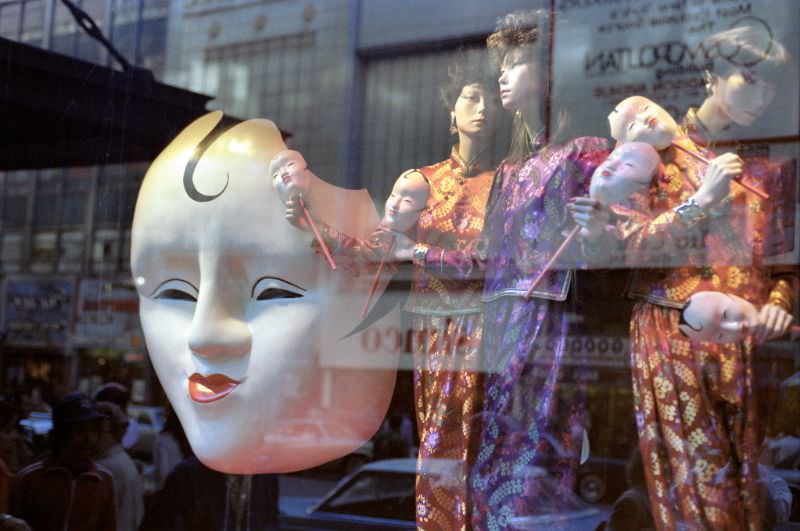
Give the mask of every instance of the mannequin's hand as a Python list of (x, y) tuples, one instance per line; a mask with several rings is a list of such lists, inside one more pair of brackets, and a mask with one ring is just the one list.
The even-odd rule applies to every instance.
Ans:
[(703, 208), (710, 208), (726, 197), (730, 189), (730, 181), (740, 175), (743, 169), (743, 164), (742, 160), (738, 155), (731, 153), (724, 153), (711, 161), (707, 168), (702, 184), (694, 196), (698, 203)]
[(397, 261), (401, 261), (405, 262), (412, 261), (413, 257), (413, 251), (416, 243), (406, 235), (401, 233), (393, 233), (395, 236), (395, 244), (393, 254), (394, 259)]
[(405, 234), (391, 230), (380, 224), (373, 233), (373, 237), (375, 237), (383, 239), (389, 237), (394, 238), (394, 245), (391, 257), (396, 261), (411, 261), (413, 258), (413, 251), (416, 243)]
[(307, 230), (308, 228), (299, 200), (297, 198), (293, 198), (286, 201), (285, 219), (292, 225), (302, 230)]
[(784, 335), (787, 331), (793, 320), (793, 316), (777, 305), (773, 304), (766, 304), (759, 310), (758, 323), (751, 332), (755, 341), (759, 344)]
[(584, 239), (591, 241), (595, 241), (603, 235), (605, 226), (609, 224), (611, 219), (611, 212), (608, 207), (599, 201), (590, 197), (575, 197), (567, 205), (568, 210), (576, 224), (581, 227), (579, 234)]

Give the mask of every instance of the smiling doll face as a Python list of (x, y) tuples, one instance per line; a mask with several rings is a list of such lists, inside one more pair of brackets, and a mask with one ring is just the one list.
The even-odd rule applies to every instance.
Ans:
[(417, 221), (421, 212), (425, 209), (429, 194), (429, 184), (423, 175), (417, 171), (410, 171), (401, 175), (396, 181), (390, 194), (385, 203), (385, 213), (381, 224), (393, 231), (404, 232), (410, 229)]
[[(357, 323), (355, 318), (368, 288), (367, 281), (345, 272), (332, 272), (314, 255), (308, 236), (284, 221), (284, 208), (267, 175), (268, 161), (284, 147), (276, 126), (267, 120), (249, 120), (213, 137), (221, 115), (213, 112), (192, 123), (158, 156), (145, 177), (138, 197), (132, 232), (131, 266), (140, 299), (140, 317), (152, 363), (197, 456), (208, 466), (227, 473), (283, 472), (312, 467), (350, 452), (370, 437), (379, 426), (393, 390), (394, 369), (362, 369), (357, 362), (344, 369), (323, 367), (322, 358), (358, 350), (357, 339), (341, 340)], [(304, 451), (297, 451), (298, 440), (304, 443)]]
[(689, 337), (694, 340), (716, 343), (725, 343), (741, 341), (745, 339), (751, 329), (758, 324), (758, 312), (753, 304), (737, 296), (720, 292), (706, 291), (696, 293), (689, 298), (689, 302), (682, 312), (682, 323), (679, 328)]
[(276, 154), (269, 164), (269, 173), (272, 178), (273, 185), (276, 189), (280, 198), (284, 203), (295, 195), (300, 194), (306, 194), (311, 180), (305, 159), (299, 152), (292, 150), (283, 150)]
[(590, 183), (590, 195), (607, 205), (624, 204), (634, 193), (646, 191), (655, 172), (660, 162), (660, 158), (655, 150), (651, 145), (641, 142), (631, 142), (619, 145), (594, 172)]
[(642, 96), (632, 96), (620, 102), (608, 116), (611, 136), (619, 142), (644, 142), (650, 144), (656, 149), (660, 151), (670, 146), (679, 129), (678, 124), (667, 111), (652, 101)]

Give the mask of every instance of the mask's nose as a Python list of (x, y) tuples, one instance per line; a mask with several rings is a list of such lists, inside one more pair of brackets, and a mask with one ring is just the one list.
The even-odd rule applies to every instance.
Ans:
[(243, 319), (232, 310), (230, 294), (223, 293), (225, 286), (220, 286), (221, 289), (201, 288), (189, 332), (188, 343), (192, 352), (199, 356), (206, 358), (233, 358), (243, 356), (250, 352), (252, 343), (252, 335), (249, 327)]

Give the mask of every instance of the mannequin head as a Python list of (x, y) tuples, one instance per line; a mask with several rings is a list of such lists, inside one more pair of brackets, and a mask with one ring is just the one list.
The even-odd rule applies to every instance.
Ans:
[(450, 114), (451, 122), (451, 133), (458, 133), (460, 137), (466, 136), (475, 139), (485, 139), (491, 137), (496, 128), (498, 115), (498, 95), (496, 78), (489, 69), (484, 53), (469, 55), (464, 51), (448, 67), (448, 82), (441, 88), (441, 97)]
[[(496, 31), (487, 38), (487, 46), (500, 66), (500, 75), (499, 79), (501, 102), (504, 109), (514, 112), (510, 146), (506, 159), (509, 163), (518, 163), (525, 159), (532, 153), (534, 141), (538, 132), (543, 130), (545, 123), (548, 86), (548, 50), (545, 32), (548, 26), (548, 10), (530, 10), (513, 12), (499, 19), (496, 26)], [(556, 115), (555, 125), (549, 135), (549, 142), (560, 141), (567, 121), (565, 112), (559, 110)]]
[(632, 96), (620, 102), (608, 116), (611, 136), (620, 143), (637, 141), (648, 143), (660, 151), (670, 146), (674, 137), (678, 134), (679, 126), (669, 113), (654, 102), (642, 96)]
[[(379, 427), (393, 391), (394, 369), (377, 369), (375, 357), (361, 363), (358, 337), (340, 340), (355, 324), (370, 280), (354, 278), (349, 272), (332, 271), (312, 252), (311, 236), (285, 222), (280, 196), (266, 175), (271, 157), (285, 149), (277, 128), (269, 120), (251, 120), (221, 130), (221, 112), (203, 116), (184, 129), (152, 164), (143, 181), (137, 201), (132, 230), (131, 267), (140, 300), (140, 318), (152, 363), (196, 455), (206, 465), (222, 472), (244, 474), (291, 471), (312, 467), (350, 452), (370, 437)], [(328, 359), (346, 365), (340, 369), (329, 365)]]
[(487, 38), (487, 45), (500, 64), (500, 73), (499, 82), (501, 103), (506, 110), (519, 111), (524, 113), (537, 112), (541, 103), (544, 86), (540, 56), (540, 48), (535, 45), (539, 42), (541, 13), (537, 11), (519, 11), (507, 15), (498, 20), (496, 31)]
[(385, 213), (381, 223), (384, 227), (397, 232), (405, 232), (415, 225), (421, 212), (425, 209), (429, 194), (429, 181), (419, 171), (411, 170), (402, 174), (396, 181), (385, 205)]
[(292, 150), (283, 150), (276, 154), (270, 162), (269, 167), (269, 175), (271, 176), (273, 185), (278, 192), (279, 197), (284, 203), (294, 196), (300, 194), (307, 194), (311, 179), (306, 161), (299, 152)]
[(660, 158), (655, 149), (649, 144), (642, 142), (630, 142), (619, 145), (594, 172), (590, 185), (590, 195), (607, 205), (624, 204), (634, 193), (646, 191), (660, 163)]
[(779, 76), (779, 70), (788, 61), (788, 54), (783, 46), (772, 38), (769, 29), (756, 19), (744, 19), (742, 25), (717, 33), (708, 39), (708, 48), (714, 46), (720, 52), (714, 59), (710, 78), (709, 95), (703, 107), (712, 108), (725, 122), (732, 122), (742, 126), (749, 126), (761, 115), (771, 102), (775, 94), (775, 83)]
[(749, 302), (739, 297), (719, 292), (703, 291), (691, 296), (682, 310), (680, 331), (693, 340), (716, 343), (724, 343), (741, 341), (748, 335), (748, 331), (758, 324), (758, 313), (755, 307)]

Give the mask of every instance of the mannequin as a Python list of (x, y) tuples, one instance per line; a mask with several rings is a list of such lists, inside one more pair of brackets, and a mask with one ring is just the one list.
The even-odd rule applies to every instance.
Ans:
[(763, 113), (773, 100), (775, 93), (774, 80), (780, 77), (780, 69), (788, 61), (788, 55), (784, 47), (767, 35), (763, 35), (755, 25), (743, 25), (711, 35), (706, 46), (729, 50), (737, 50), (734, 62), (721, 54), (714, 58), (711, 69), (704, 72), (708, 95), (699, 108), (690, 110), (687, 116), (687, 126), (692, 137), (698, 144), (707, 145), (733, 124), (744, 127), (751, 126)]
[[(779, 315), (791, 309), (790, 283), (770, 277), (762, 261), (759, 239), (767, 228), (750, 214), (763, 211), (760, 198), (737, 187), (731, 189), (730, 181), (742, 175), (742, 159), (730, 153), (716, 157), (696, 144), (659, 105), (638, 95), (623, 100), (608, 117), (612, 135), (621, 142), (644, 141), (659, 149), (663, 165), (650, 188), (647, 202), (629, 215), (618, 215), (617, 227), (624, 244), (626, 260), (635, 271), (628, 294), (638, 301), (632, 313), (631, 332), (632, 374), (640, 443), (656, 525), (662, 530), (679, 527), (760, 529), (763, 508), (753, 486), (757, 480), (758, 419), (754, 405), (751, 345), (738, 343), (693, 345), (680, 330), (681, 309), (691, 294), (716, 289), (768, 308), (766, 315)], [(725, 364), (713, 386), (699, 375), (713, 369), (712, 359)], [(774, 335), (782, 320), (769, 318), (762, 323)], [(726, 471), (718, 477), (699, 472), (701, 466)], [(699, 406), (714, 403), (725, 407)]]
[[(418, 528), (456, 531), (468, 528), (470, 519), (467, 480), (469, 469), (475, 458), (474, 451), (483, 392), (483, 378), (478, 369), (482, 321), (479, 280), (452, 277), (438, 265), (425, 268), (419, 258), (426, 248), (434, 246), (461, 251), (472, 248), (480, 236), (486, 204), (493, 175), (489, 159), (489, 149), (497, 118), (496, 81), (489, 76), (482, 57), (459, 56), (449, 67), (449, 81), (442, 90), (442, 97), (451, 115), (451, 131), (458, 139), (448, 158), (437, 163), (404, 172), (397, 180), (386, 202), (385, 214), (374, 235), (361, 239), (325, 227), (322, 231), (338, 262), (353, 261), (357, 271), (364, 269), (364, 264), (379, 263), (379, 271), (387, 257), (398, 263), (414, 261), (412, 286), (404, 309), (408, 312), (414, 359), (415, 410), (420, 442), (416, 495), (416, 515)], [(299, 212), (291, 201), (287, 206), (287, 217), (294, 225), (299, 219)], [(442, 461), (453, 465), (444, 483), (436, 469)]]
[[(470, 471), (471, 524), (473, 529), (506, 529), (513, 517), (533, 514), (539, 506), (535, 494), (542, 484), (526, 465), (555, 464), (559, 471), (558, 491), (552, 495), (554, 513), (561, 509), (556, 505), (574, 491), (582, 443), (586, 387), (581, 375), (569, 380), (562, 362), (568, 340), (568, 295), (573, 273), (566, 268), (551, 271), (529, 300), (525, 296), (532, 279), (539, 273), (563, 239), (563, 232), (570, 220), (567, 205), (569, 199), (586, 193), (590, 175), (608, 152), (604, 138), (580, 138), (562, 143), (557, 130), (553, 143), (546, 143), (543, 130), (547, 76), (547, 13), (543, 11), (518, 11), (501, 18), (486, 44), (498, 60), (501, 104), (515, 116), (510, 151), (495, 173), (487, 205), (482, 234), (469, 246), (446, 246), (421, 241), (415, 249), (414, 263), (433, 277), (473, 282), (481, 289), (480, 300), (483, 311), (482, 345), (485, 388), (477, 448), (471, 452), (477, 457)], [(560, 440), (568, 455), (554, 456), (541, 439), (546, 432)], [(570, 388), (568, 397), (560, 390)]]
[[(308, 468), (345, 455), (368, 440), (380, 426), (392, 397), (396, 357), (386, 354), (360, 355), (359, 338), (339, 339), (357, 324), (357, 310), (367, 291), (368, 283), (345, 272), (332, 272), (314, 259), (308, 236), (285, 223), (279, 194), (266, 177), (268, 162), (285, 148), (277, 128), (268, 120), (248, 120), (224, 131), (220, 112), (211, 112), (187, 126), (153, 162), (142, 182), (132, 228), (131, 267), (140, 300), (140, 319), (154, 368), (198, 458), (209, 467), (225, 473), (243, 474), (288, 472)], [(317, 216), (334, 225), (341, 224), (363, 235), (377, 219), (369, 195), (337, 189), (319, 180), (310, 179), (308, 196)], [(336, 208), (327, 208), (320, 196), (337, 202)], [(340, 218), (338, 209), (353, 214), (346, 219)]]

